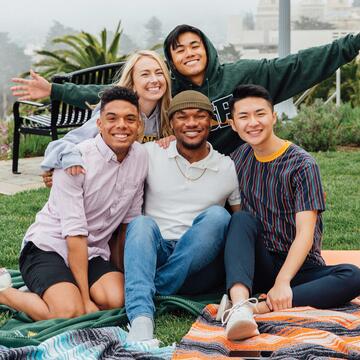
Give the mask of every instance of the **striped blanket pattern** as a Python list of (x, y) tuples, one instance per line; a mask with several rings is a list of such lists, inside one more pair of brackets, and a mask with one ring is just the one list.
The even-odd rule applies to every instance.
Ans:
[(103, 327), (105, 328), (71, 330), (50, 338), (46, 340), (37, 346), (32, 345), (16, 348), (8, 348), (4, 346), (0, 346), (0, 360), (9, 360), (32, 359), (51, 360), (55, 359), (60, 360), (92, 360), (113, 359), (162, 360), (160, 359), (170, 360), (174, 351), (174, 346), (168, 346), (145, 353), (145, 352), (135, 348), (128, 348), (124, 345), (127, 333), (119, 327)]
[(179, 344), (172, 359), (178, 360), (183, 359), (224, 359), (230, 357), (234, 358), (243, 352), (249, 351), (259, 356), (261, 351), (272, 351), (271, 359), (316, 359), (335, 358), (360, 360), (360, 305), (353, 303), (340, 308), (325, 310), (320, 310), (309, 307), (300, 307), (278, 312), (274, 312), (255, 316), (259, 327), (260, 335), (243, 341), (233, 342), (227, 340), (221, 323), (215, 320), (218, 305), (208, 305)]

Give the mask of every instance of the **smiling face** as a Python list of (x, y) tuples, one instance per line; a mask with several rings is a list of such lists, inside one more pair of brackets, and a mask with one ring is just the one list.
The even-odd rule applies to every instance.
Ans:
[(176, 49), (170, 48), (171, 59), (177, 71), (184, 76), (190, 79), (193, 83), (200, 85), (203, 83), (205, 75), (207, 63), (207, 57), (205, 45), (199, 35), (191, 32), (186, 32), (178, 36)]
[(157, 61), (149, 56), (142, 56), (136, 63), (134, 66), (132, 75), (133, 81), (133, 90), (138, 94), (139, 100), (152, 101), (158, 101), (162, 98), (166, 91), (167, 87), (166, 80), (163, 71)]
[(97, 121), (97, 125), (104, 141), (113, 151), (116, 154), (119, 161), (123, 160), (128, 152), (130, 147), (137, 138), (140, 127), (140, 121), (137, 107), (129, 102), (124, 100), (113, 100), (105, 105), (100, 114), (100, 117)]
[(187, 149), (198, 149), (203, 147), (206, 143), (209, 132), (211, 119), (210, 115), (207, 111), (199, 109), (183, 109), (175, 112), (171, 119), (171, 126), (174, 132), (180, 152), (182, 148)]
[(276, 122), (276, 115), (273, 111), (271, 106), (267, 100), (259, 97), (248, 97), (243, 99), (242, 99), (235, 102), (232, 116), (233, 118), (230, 123), (234, 131), (236, 131), (243, 140), (248, 143), (254, 148), (266, 146), (271, 141), (274, 136), (273, 127)]

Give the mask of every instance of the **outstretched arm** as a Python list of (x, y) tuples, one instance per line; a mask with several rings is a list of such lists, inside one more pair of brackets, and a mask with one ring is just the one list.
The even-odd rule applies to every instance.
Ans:
[(70, 105), (78, 107), (84, 109), (88, 109), (90, 105), (95, 105), (99, 103), (100, 99), (100, 92), (112, 85), (98, 85), (94, 84), (86, 85), (81, 85), (65, 82), (67, 83), (61, 84), (53, 83), (51, 90), (51, 99), (56, 100), (62, 101)]
[(334, 73), (336, 69), (352, 60), (358, 55), (360, 48), (360, 33), (356, 35), (348, 35), (329, 44), (324, 46), (313, 47), (285, 57), (270, 60), (264, 59), (256, 63), (254, 70), (253, 83), (264, 86), (270, 93), (275, 103), (278, 103), (291, 97), (305, 90), (326, 79)]
[(37, 100), (49, 96), (54, 100), (64, 101), (66, 103), (83, 109), (87, 109), (89, 104), (94, 105), (98, 103), (100, 99), (98, 94), (107, 87), (112, 85), (98, 85), (94, 84), (86, 85), (81, 85), (70, 83), (59, 84), (55, 83), (51, 83), (43, 77), (31, 70), (30, 71), (31, 79), (13, 78), (12, 81), (20, 85), (11, 86), (12, 94), (22, 100)]

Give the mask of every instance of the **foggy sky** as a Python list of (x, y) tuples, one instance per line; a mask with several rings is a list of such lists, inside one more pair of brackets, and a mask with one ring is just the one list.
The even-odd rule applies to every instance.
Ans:
[(226, 31), (226, 19), (228, 15), (236, 15), (251, 11), (255, 12), (258, 0), (183, 0), (179, 1), (161, 0), (130, 0), (126, 1), (118, 0), (67, 0), (63, 1), (45, 0), (12, 0), (3, 3), (0, 13), (0, 32), (8, 32), (11, 39), (22, 45), (30, 43), (38, 43), (44, 39), (54, 19), (67, 26), (97, 34), (104, 27), (110, 30), (115, 29), (117, 22), (121, 20), (124, 31), (137, 41), (145, 36), (144, 24), (154, 15), (161, 19), (164, 35), (176, 25), (182, 23), (188, 23), (199, 27), (211, 36), (214, 41), (221, 41)]

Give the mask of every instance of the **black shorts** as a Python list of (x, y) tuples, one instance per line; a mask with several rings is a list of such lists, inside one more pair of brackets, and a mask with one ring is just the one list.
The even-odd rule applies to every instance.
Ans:
[[(77, 285), (74, 277), (70, 269), (60, 255), (55, 252), (48, 251), (44, 251), (35, 246), (32, 242), (28, 242), (21, 252), (19, 262), (20, 270), (24, 281), (29, 290), (37, 294), (42, 297), (45, 291), (51, 286), (60, 282), (69, 282)], [(110, 272), (118, 272), (119, 270), (110, 262), (105, 260), (100, 257), (96, 257), (89, 260), (88, 267), (88, 276), (89, 288), (102, 276)]]

